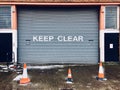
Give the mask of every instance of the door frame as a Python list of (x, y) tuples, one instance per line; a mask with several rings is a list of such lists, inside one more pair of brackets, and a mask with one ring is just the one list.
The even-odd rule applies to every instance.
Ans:
[[(119, 35), (119, 31), (117, 30), (112, 31), (114, 30), (104, 30), (104, 42), (103, 40), (104, 44), (104, 48), (103, 46), (104, 50), (104, 62), (105, 60), (105, 34), (108, 33), (118, 33)], [(118, 53), (119, 53), (119, 52), (118, 51)]]

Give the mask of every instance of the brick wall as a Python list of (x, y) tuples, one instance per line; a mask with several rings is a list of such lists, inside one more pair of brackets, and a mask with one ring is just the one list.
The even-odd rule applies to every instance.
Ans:
[(40, 3), (45, 2), (54, 2), (52, 3), (57, 2), (61, 2), (59, 3), (66, 2), (66, 3), (69, 2), (67, 3), (71, 2), (75, 3), (73, 2), (78, 3), (76, 2), (83, 3), (120, 3), (120, 0), (0, 0), (0, 2), (42, 2)]

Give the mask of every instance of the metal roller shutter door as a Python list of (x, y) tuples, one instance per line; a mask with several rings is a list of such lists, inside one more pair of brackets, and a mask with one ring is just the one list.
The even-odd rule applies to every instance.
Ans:
[(31, 8), (27, 7), (28, 8), (20, 8), (22, 7), (18, 8), (18, 62), (23, 63), (23, 62), (32, 63), (82, 63), (90, 63), (94, 64), (98, 62), (98, 14), (97, 9), (92, 7), (86, 8), (78, 7), (80, 8), (62, 8), (58, 7), (54, 8), (43, 8), (35, 7)]

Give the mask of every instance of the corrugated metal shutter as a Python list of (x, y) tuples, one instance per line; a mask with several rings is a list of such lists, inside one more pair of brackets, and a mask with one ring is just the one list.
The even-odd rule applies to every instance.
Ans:
[[(19, 62), (38, 63), (97, 63), (98, 61), (98, 16), (97, 9), (93, 8), (56, 8), (52, 8), (48, 7), (50, 8), (19, 8), (18, 11), (18, 58)], [(62, 38), (65, 38), (66, 39), (61, 41), (61, 37)], [(76, 37), (80, 37), (80, 40), (76, 39)], [(44, 36), (45, 40), (42, 40)], [(48, 37), (52, 39), (48, 40)], [(67, 41), (66, 38), (70, 38)], [(59, 38), (60, 40), (58, 40), (58, 36)]]

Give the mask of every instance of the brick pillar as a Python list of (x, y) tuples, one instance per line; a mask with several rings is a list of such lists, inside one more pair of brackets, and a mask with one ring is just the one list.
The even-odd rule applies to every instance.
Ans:
[(99, 43), (100, 45), (99, 44), (100, 52), (100, 61), (103, 62), (104, 62), (104, 37), (105, 23), (105, 6), (101, 6), (100, 9), (100, 16), (99, 20), (100, 18), (99, 23)]

